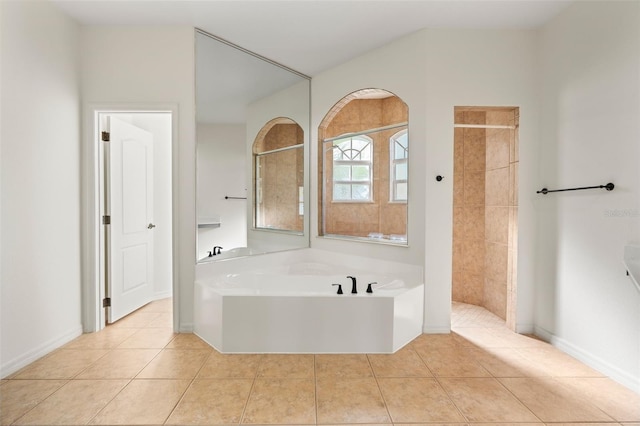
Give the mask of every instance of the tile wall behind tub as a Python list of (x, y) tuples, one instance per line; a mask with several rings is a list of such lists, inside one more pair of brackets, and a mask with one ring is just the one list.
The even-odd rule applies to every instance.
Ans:
[[(515, 306), (515, 261), (517, 205), (517, 170), (516, 129), (470, 128), (456, 128), (454, 132), (454, 189), (453, 266), (453, 300), (483, 306), (511, 324), (515, 313), (509, 306)], [(475, 108), (455, 108), (455, 124), (517, 125), (517, 109)]]
[[(374, 141), (374, 162), (373, 203), (339, 203), (325, 202), (325, 233), (366, 237), (372, 232), (378, 232), (385, 235), (394, 234), (407, 234), (407, 203), (390, 203), (389, 158), (389, 139), (398, 130), (388, 130), (369, 135)], [(397, 96), (383, 99), (356, 99), (349, 102), (334, 116), (321, 136), (326, 139), (341, 135), (408, 121), (407, 107)], [(324, 178), (328, 179), (332, 165), (332, 152), (329, 150), (324, 153), (324, 166), (327, 172)], [(332, 181), (326, 180), (326, 200), (332, 200)]]

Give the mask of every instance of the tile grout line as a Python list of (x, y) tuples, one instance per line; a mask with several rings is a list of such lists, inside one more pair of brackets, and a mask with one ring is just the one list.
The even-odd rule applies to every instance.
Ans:
[[(115, 393), (113, 397), (106, 402), (103, 407), (99, 410), (88, 420), (86, 424), (89, 425), (95, 418), (99, 416), (99, 414), (103, 412), (108, 405), (122, 392), (132, 383), (134, 379), (133, 378), (128, 380), (128, 381), (119, 391)], [(117, 379), (112, 379), (115, 380)]]
[(264, 354), (260, 354), (260, 359), (256, 367), (256, 370), (253, 379), (252, 384), (249, 390), (244, 406), (238, 423), (239, 425), (243, 423), (248, 405), (249, 402), (257, 381), (259, 372), (261, 366), (264, 361)]
[(388, 404), (385, 398), (376, 373), (369, 357), (370, 354), (366, 354), (366, 358), (372, 373), (372, 375), (375, 381), (379, 391), (387, 413), (389, 420), (394, 425), (394, 421), (389, 410)]
[[(134, 382), (139, 374), (161, 353), (164, 348), (160, 348), (157, 354), (135, 373), (132, 378), (126, 379), (116, 379), (119, 380), (128, 380), (128, 382), (99, 410), (96, 414), (91, 417), (87, 423), (87, 425), (91, 423), (100, 413), (104, 411), (107, 406), (116, 399), (118, 395), (124, 391), (130, 384)], [(114, 347), (110, 349), (109, 353), (117, 350), (120, 345), (127, 339), (123, 339), (119, 344)], [(134, 335), (138, 332), (145, 328), (137, 328), (137, 331), (133, 333), (130, 337)], [(155, 347), (150, 349), (156, 349)]]
[[(189, 384), (185, 388), (182, 394), (178, 399), (174, 406), (162, 424), (166, 425), (171, 416), (175, 411), (179, 404), (183, 401), (186, 394), (193, 385), (199, 374), (208, 360), (212, 355), (214, 351), (210, 351), (209, 355), (207, 356), (198, 370), (194, 375)], [(177, 337), (175, 336), (158, 354), (162, 352), (162, 350), (167, 349), (167, 346)]]
[(463, 413), (461, 409), (456, 403), (450, 394), (442, 384), (440, 381), (440, 377), (434, 375), (434, 378), (439, 387), (440, 387), (449, 400), (453, 405), (457, 411), (462, 417), (464, 419), (465, 423), (470, 424), (470, 421), (467, 416)]
[[(48, 395), (44, 398), (37, 404), (14, 420), (10, 423), (11, 425), (18, 424), (15, 422), (17, 422), (45, 401), (58, 392), (65, 386), (73, 380), (71, 379), (62, 379), (62, 380), (66, 380), (66, 382), (58, 388), (53, 391)], [(31, 379), (12, 379), (15, 380), (33, 380)], [(61, 379), (44, 379), (47, 380), (59, 380)]]

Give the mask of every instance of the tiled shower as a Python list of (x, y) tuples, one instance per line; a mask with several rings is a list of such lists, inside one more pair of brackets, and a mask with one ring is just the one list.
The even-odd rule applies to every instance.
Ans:
[(453, 244), (452, 301), (482, 306), (506, 321), (510, 328), (515, 328), (517, 236), (517, 221), (518, 131), (519, 111), (518, 107), (455, 107), (454, 150)]

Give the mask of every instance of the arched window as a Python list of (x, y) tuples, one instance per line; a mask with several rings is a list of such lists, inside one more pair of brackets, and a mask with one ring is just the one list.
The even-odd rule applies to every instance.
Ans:
[(405, 129), (394, 134), (389, 140), (390, 152), (390, 200), (393, 202), (406, 202), (408, 198), (408, 131)]
[(318, 128), (318, 235), (348, 237), (392, 244), (407, 245), (408, 207), (408, 106), (398, 97), (385, 89), (369, 88), (353, 92), (340, 99), (327, 113)]
[(334, 140), (332, 144), (333, 154), (333, 201), (345, 201), (362, 202), (371, 201), (372, 171), (373, 164), (372, 145), (372, 139), (364, 135)]

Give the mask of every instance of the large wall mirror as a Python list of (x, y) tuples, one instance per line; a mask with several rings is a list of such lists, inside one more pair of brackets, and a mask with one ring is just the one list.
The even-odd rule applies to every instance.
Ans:
[(196, 30), (196, 111), (197, 159), (197, 261), (221, 260), (233, 257), (309, 247), (309, 195), (308, 146), (310, 118), (310, 78), (200, 30)]

